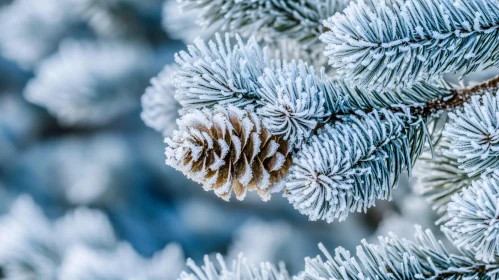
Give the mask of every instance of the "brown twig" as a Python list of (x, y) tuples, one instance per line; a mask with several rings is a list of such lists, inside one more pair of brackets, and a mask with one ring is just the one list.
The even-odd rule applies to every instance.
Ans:
[(499, 75), (489, 80), (474, 86), (460, 89), (451, 90), (449, 95), (430, 101), (423, 106), (415, 107), (411, 108), (411, 113), (416, 116), (421, 115), (425, 116), (429, 116), (437, 114), (443, 112), (450, 111), (463, 106), (463, 105), (471, 100), (472, 96), (479, 96), (483, 95), (488, 92), (494, 93), (499, 91)]

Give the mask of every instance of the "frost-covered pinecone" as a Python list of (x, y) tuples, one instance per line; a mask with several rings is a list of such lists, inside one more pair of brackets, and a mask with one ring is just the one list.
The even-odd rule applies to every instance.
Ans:
[(286, 141), (272, 134), (262, 126), (260, 120), (251, 108), (241, 109), (231, 106), (225, 108), (218, 106), (213, 109), (195, 110), (185, 115), (178, 121), (179, 129), (174, 132), (172, 137), (164, 139), (168, 145), (166, 149), (166, 163), (184, 173), (188, 177), (204, 186), (205, 190), (212, 190), (220, 197), (226, 200), (230, 198), (232, 190), (240, 201), (245, 197), (247, 190), (256, 190), (264, 200), (270, 199), (270, 193), (282, 190), (282, 179), (291, 163), (291, 157), (288, 152), (288, 146)]

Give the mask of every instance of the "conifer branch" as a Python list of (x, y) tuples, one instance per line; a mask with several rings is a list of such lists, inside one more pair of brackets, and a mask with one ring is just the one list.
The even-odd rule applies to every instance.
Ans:
[(350, 252), (340, 247), (336, 248), (334, 257), (327, 251), (323, 245), (318, 245), (326, 258), (324, 261), (320, 255), (314, 259), (306, 258), (305, 271), (296, 278), (300, 280), (330, 279), (334, 280), (345, 279), (356, 279), (360, 280), (367, 279), (434, 279), (497, 279), (499, 268), (499, 262), (495, 261), (488, 263), (478, 260), (469, 253), (452, 254), (443, 246), (442, 242), (437, 240), (429, 230), (423, 231), (420, 227), (416, 227), (416, 242), (399, 238), (392, 234), (388, 237), (379, 237), (380, 245), (369, 244), (363, 239), (362, 246), (358, 246), (356, 256), (351, 256)]
[[(432, 204), (432, 208), (437, 211), (438, 214), (443, 215), (446, 213), (448, 204), (454, 194), (458, 193), (466, 187), (470, 186), (473, 181), (479, 178), (479, 176), (470, 177), (466, 172), (459, 167), (460, 164), (457, 159), (448, 155), (449, 149), (449, 144), (448, 139), (444, 137), (438, 144), (433, 151), (428, 150), (419, 158), (419, 162), (416, 166), (418, 178), (418, 182), (416, 186), (417, 191), (423, 196)], [(442, 220), (446, 219), (445, 215)], [(437, 223), (441, 223), (440, 219)]]
[(350, 1), (346, 0), (269, 0), (248, 1), (228, 0), (179, 0), (180, 6), (186, 11), (195, 9), (201, 11), (197, 21), (201, 26), (206, 27), (214, 25), (221, 25), (223, 30), (240, 33), (246, 37), (253, 35), (272, 41), (279, 39), (292, 39), (298, 41), (302, 47), (308, 48), (315, 45), (320, 44), (319, 35), (329, 30), (322, 25), (322, 21), (338, 12), (342, 11)]
[(328, 19), (324, 24), (331, 30), (320, 37), (327, 45), (325, 54), (329, 56), (331, 65), (338, 68), (338, 74), (343, 78), (352, 80), (356, 84), (380, 90), (395, 87), (409, 87), (418, 81), (439, 76), (445, 73), (455, 73), (462, 70), (464, 76), (481, 67), (496, 65), (499, 61), (498, 57), (499, 45), (499, 2), (495, 0), (416, 0), (406, 1), (386, 0), (380, 1), (362, 0), (351, 4), (342, 12)]
[[(264, 184), (252, 187), (250, 167), (241, 169), (243, 165), (238, 156), (231, 164), (228, 157), (225, 164), (213, 159), (229, 155), (214, 149), (216, 157), (204, 153), (203, 147), (206, 136), (197, 137), (195, 150), (191, 139), (200, 127), (194, 123), (206, 123), (206, 127), (201, 130), (217, 138), (216, 133), (208, 132), (215, 123), (209, 123), (202, 119), (199, 114), (188, 115), (193, 125), (187, 125), (175, 133), (176, 138), (167, 149), (167, 163), (183, 171), (188, 176), (203, 184), (206, 190), (214, 189), (218, 195), (227, 199), (233, 190), (240, 200), (245, 196), (247, 190), (258, 190), (264, 199), (268, 199), (269, 190), (278, 191), (285, 187), (285, 194), (293, 205), (312, 220), (323, 219), (330, 222), (336, 219), (343, 220), (351, 212), (365, 211), (374, 204), (376, 199), (391, 199), (391, 190), (404, 170), (410, 175), (413, 165), (424, 149), (424, 145), (431, 142), (431, 137), (427, 124), (440, 113), (462, 107), (468, 100), (498, 88), (499, 77), (470, 88), (454, 89), (444, 82), (433, 83), (419, 82), (408, 88), (400, 88), (384, 91), (375, 91), (352, 86), (340, 80), (330, 78), (322, 72), (318, 75), (314, 68), (301, 61), (284, 61), (269, 58), (265, 49), (261, 49), (255, 39), (251, 39), (246, 43), (236, 35), (236, 44), (232, 46), (230, 36), (226, 34), (225, 41), (218, 34), (215, 41), (205, 42), (198, 39), (188, 52), (182, 52), (176, 57), (180, 68), (175, 74), (176, 96), (187, 112), (203, 108), (208, 116), (215, 108), (230, 107), (246, 110), (261, 120), (262, 130), (272, 135), (280, 145), (290, 146), (283, 154), (291, 165), (283, 164), (286, 168), (274, 178), (270, 189), (266, 179)], [(220, 166), (234, 166), (220, 173), (228, 180), (215, 180), (213, 175)], [(195, 159), (194, 165), (183, 157), (183, 153), (190, 150)], [(284, 173), (288, 173), (285, 182), (280, 181)], [(268, 174), (264, 172), (252, 170), (253, 174)], [(249, 172), (231, 173), (243, 169)], [(214, 168), (209, 166), (214, 162), (218, 162)], [(335, 151), (339, 147), (343, 147), (341, 152)], [(278, 171), (270, 167), (269, 172)], [(242, 137), (238, 131), (235, 136)]]

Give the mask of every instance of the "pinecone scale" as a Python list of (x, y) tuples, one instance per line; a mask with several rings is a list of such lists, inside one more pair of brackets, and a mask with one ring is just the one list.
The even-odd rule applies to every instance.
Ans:
[(219, 196), (228, 200), (233, 191), (239, 200), (243, 199), (248, 191), (257, 191), (264, 200), (270, 199), (270, 193), (280, 190), (282, 186), (282, 180), (291, 163), (287, 142), (272, 134), (262, 126), (261, 121), (251, 109), (239, 109), (230, 105), (228, 108), (218, 107), (212, 110), (197, 110), (185, 115), (179, 122), (179, 130), (174, 132), (173, 137), (165, 139), (168, 145), (166, 149), (167, 164), (181, 171), (194, 181), (201, 183), (206, 190), (212, 190)]

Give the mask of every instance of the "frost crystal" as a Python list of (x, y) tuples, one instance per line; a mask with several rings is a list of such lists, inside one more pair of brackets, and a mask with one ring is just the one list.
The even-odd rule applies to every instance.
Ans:
[(322, 82), (315, 73), (313, 67), (309, 67), (303, 61), (293, 62), (286, 64), (280, 68), (274, 69), (266, 68), (262, 77), (258, 78), (262, 88), (258, 91), (260, 98), (260, 102), (265, 104), (256, 111), (262, 119), (264, 124), (273, 134), (278, 135), (289, 142), (293, 146), (295, 142), (299, 142), (307, 138), (318, 123), (325, 119), (328, 115), (325, 110), (325, 93)]
[(227, 265), (225, 261), (221, 255), (217, 254), (216, 258), (219, 265), (215, 265), (208, 256), (205, 256), (204, 261), (204, 265), (200, 267), (195, 264), (190, 258), (187, 262), (187, 265), (191, 272), (183, 272), (180, 276), (179, 280), (230, 280), (234, 279), (243, 280), (291, 280), (291, 279), (283, 264), (278, 268), (269, 263), (263, 263), (258, 267), (248, 263), (244, 257), (240, 255), (237, 260), (233, 260), (232, 265)]
[(458, 166), (468, 173), (469, 176), (485, 174), (492, 172), (499, 169), (499, 96), (488, 93), (482, 97), (474, 96), (469, 103), (465, 104), (463, 109), (449, 115), (452, 121), (446, 127), (443, 134), (448, 137), (451, 143), (449, 151), (447, 155), (456, 159), (461, 164)]
[(360, 280), (377, 279), (382, 280), (405, 279), (497, 279), (499, 266), (497, 263), (487, 264), (475, 259), (467, 254), (459, 255), (449, 253), (440, 241), (435, 238), (431, 231), (427, 230), (423, 231), (418, 225), (415, 232), (416, 242), (412, 242), (406, 239), (399, 238), (392, 234), (387, 237), (379, 236), (379, 245), (366, 243), (366, 240), (362, 240), (362, 245), (356, 247), (356, 257), (342, 247), (336, 247), (334, 257), (321, 244), (319, 246), (325, 257), (324, 261), (320, 255), (313, 259), (306, 258), (305, 271), (297, 276), (296, 280), (312, 280), (321, 279), (340, 280), (347, 279)]
[(175, 75), (176, 98), (185, 109), (196, 109), (213, 106), (217, 104), (230, 104), (234, 106), (242, 107), (253, 102), (257, 96), (258, 84), (258, 78), (262, 73), (268, 63), (266, 52), (262, 52), (255, 39), (250, 39), (246, 44), (237, 36), (237, 44), (231, 45), (230, 37), (227, 33), (223, 42), (221, 35), (216, 34), (216, 41), (210, 41), (206, 43), (200, 39), (195, 40), (195, 45), (188, 46), (188, 52), (182, 51), (176, 55), (176, 61), (180, 66), (180, 70)]
[(449, 143), (447, 137), (440, 140), (437, 147), (435, 147), (433, 152), (427, 151), (419, 158), (415, 168), (415, 172), (418, 178), (416, 186), (416, 190), (432, 202), (434, 209), (441, 214), (445, 214), (447, 205), (451, 200), (452, 195), (459, 192), (464, 188), (470, 186), (474, 177), (469, 177), (466, 172), (459, 167), (460, 164), (456, 158), (448, 156), (449, 148)]
[(489, 66), (499, 63), (499, 2), (492, 0), (418, 0), (407, 1), (387, 0), (361, 0), (352, 2), (342, 13), (338, 13), (325, 21), (323, 25), (330, 30), (321, 36), (321, 40), (327, 44), (325, 55), (329, 56), (331, 65), (338, 68), (338, 75), (359, 85), (364, 85), (379, 90), (396, 87), (409, 87), (427, 77), (436, 77), (447, 72), (456, 72), (462, 70), (466, 75), (481, 66)]
[(221, 29), (229, 31), (237, 32), (245, 36), (257, 35), (266, 41), (271, 42), (283, 38), (292, 39), (300, 43), (301, 47), (322, 47), (318, 39), (319, 35), (326, 29), (321, 25), (322, 20), (327, 18), (342, 10), (348, 4), (349, 0), (293, 0), (281, 1), (267, 0), (251, 1), (229, 0), (179, 0), (180, 6), (186, 11), (193, 9), (199, 11), (198, 22), (201, 26), (206, 27), (221, 25)]
[(494, 176), (473, 182), (471, 187), (466, 188), (461, 192), (452, 197), (452, 201), (448, 205), (448, 215), (450, 219), (444, 226), (444, 230), (449, 234), (455, 245), (460, 248), (470, 251), (476, 252), (476, 258), (488, 262), (492, 262), (496, 261), (496, 257), (499, 253), (499, 172)]
[[(357, 116), (351, 116), (332, 126), (328, 125), (299, 150), (293, 157), (293, 162), (286, 180), (285, 190), (290, 203), (303, 214), (308, 215), (311, 220), (321, 219), (330, 222), (335, 219), (344, 220), (349, 212), (360, 211), (365, 211), (375, 203), (375, 199), (391, 199), (391, 185), (395, 185), (403, 169), (410, 169), (412, 165), (412, 158), (418, 154), (419, 148), (411, 148), (407, 138), (407, 124), (402, 116), (396, 115), (388, 111), (383, 110)], [(426, 141), (424, 136), (416, 146), (420, 146)]]

